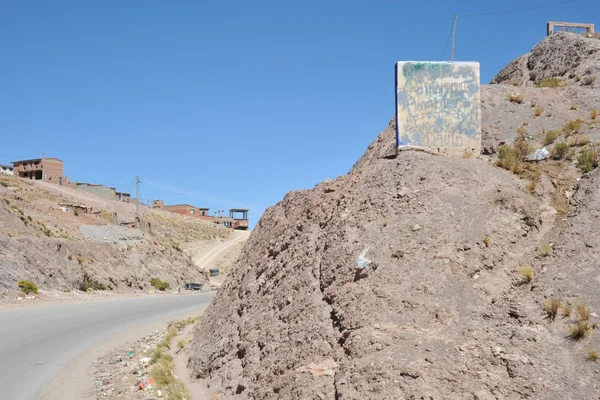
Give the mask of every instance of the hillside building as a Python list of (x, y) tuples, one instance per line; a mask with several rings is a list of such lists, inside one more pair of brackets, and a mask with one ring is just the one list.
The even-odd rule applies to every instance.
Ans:
[(0, 163), (0, 174), (8, 175), (12, 175), (14, 174), (12, 166), (5, 165), (1, 165)]
[(37, 159), (22, 160), (12, 162), (13, 166), (13, 174), (18, 177), (33, 180), (39, 180), (55, 184), (74, 187), (76, 184), (69, 182), (68, 176), (64, 176), (64, 165), (63, 161), (57, 158), (39, 158)]
[(229, 215), (229, 216), (218, 215), (214, 216), (209, 215), (209, 208), (196, 207), (188, 204), (166, 205), (164, 204), (164, 200), (152, 200), (152, 208), (166, 211), (190, 217), (212, 222), (216, 224), (235, 229), (245, 230), (248, 229), (248, 209), (231, 209)]

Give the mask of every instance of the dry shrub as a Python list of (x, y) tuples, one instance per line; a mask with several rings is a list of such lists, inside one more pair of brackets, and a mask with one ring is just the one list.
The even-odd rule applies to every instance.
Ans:
[(583, 135), (577, 134), (579, 135), (574, 135), (570, 137), (568, 143), (570, 147), (581, 147), (586, 145), (590, 143), (591, 141), (589, 137), (585, 135)]
[(558, 78), (548, 78), (539, 82), (536, 86), (539, 87), (546, 87), (553, 88), (560, 87), (564, 85), (562, 81)]
[(523, 277), (524, 277), (526, 283), (528, 283), (532, 281), (534, 277), (534, 272), (532, 266), (528, 264), (524, 264), (521, 268), (520, 272)]
[(597, 111), (598, 110), (594, 109), (592, 110), (591, 110), (590, 114), (590, 118), (593, 120), (595, 120), (597, 116)]
[(583, 80), (583, 85), (590, 86), (596, 81), (596, 76), (586, 76)]
[(562, 131), (565, 136), (567, 137), (573, 134), (578, 132), (581, 128), (581, 124), (582, 125), (584, 121), (580, 119), (576, 119), (578, 120), (573, 120), (568, 122), (562, 127)]
[(561, 159), (566, 156), (568, 152), (570, 148), (570, 147), (567, 143), (563, 142), (559, 143), (556, 143), (553, 148), (550, 155), (554, 159)]
[(36, 284), (31, 281), (27, 280), (21, 280), (18, 282), (18, 286), (21, 291), (22, 292), (26, 294), (35, 293), (33, 294), (38, 294), (38, 288)]
[(561, 303), (556, 298), (552, 297), (549, 301), (549, 302), (544, 304), (543, 309), (547, 316), (551, 321), (554, 321), (559, 310), (561, 306)]
[(486, 235), (483, 240), (483, 242), (486, 247), (490, 247), (493, 243), (493, 241), (491, 237), (487, 235)]
[(542, 116), (540, 115), (544, 112), (544, 108), (539, 106), (537, 106), (534, 111), (534, 115), (537, 117)]
[(577, 158), (577, 165), (580, 170), (584, 173), (588, 173), (598, 166), (598, 152), (594, 149), (585, 149)]
[(524, 94), (519, 91), (515, 91), (506, 94), (507, 99), (511, 102), (519, 104), (523, 103), (525, 96)]
[(578, 305), (577, 310), (580, 320), (584, 320), (586, 321), (590, 319), (590, 313), (589, 309), (586, 305), (582, 303), (583, 304)]
[(539, 250), (541, 255), (547, 257), (549, 257), (551, 254), (551, 249), (550, 245), (546, 242), (544, 242), (540, 244)]
[(572, 310), (572, 306), (569, 304), (563, 304), (561, 308), (561, 314), (564, 318), (568, 318), (570, 315)]
[(531, 193), (535, 193), (537, 187), (537, 183), (533, 181), (527, 185), (527, 187), (530, 192)]
[(600, 360), (600, 354), (597, 352), (593, 350), (589, 350), (587, 354), (587, 360), (590, 361), (597, 361), (599, 358)]
[(591, 331), (592, 327), (587, 321), (580, 321), (574, 325), (570, 327), (570, 338), (574, 340), (580, 340), (587, 336), (590, 331)]
[(558, 137), (560, 133), (559, 131), (554, 130), (550, 130), (543, 135), (543, 139), (542, 141), (544, 145), (548, 145), (554, 143), (554, 142)]

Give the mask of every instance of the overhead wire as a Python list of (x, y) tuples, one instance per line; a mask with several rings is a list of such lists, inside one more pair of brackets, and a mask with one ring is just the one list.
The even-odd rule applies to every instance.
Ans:
[[(580, 0), (563, 0), (563, 1), (546, 4), (535, 6), (524, 7), (516, 9), (488, 12), (465, 14), (459, 14), (454, 17), (466, 18), (486, 16), (504, 14), (526, 11), (545, 8), (578, 2)], [(442, 59), (443, 59), (447, 50), (454, 27), (452, 27), (442, 54)]]
[(175, 194), (181, 195), (198, 200), (205, 201), (214, 204), (216, 204), (233, 208), (252, 208), (251, 205), (236, 201), (231, 199), (209, 195), (194, 192), (178, 187), (171, 185), (158, 182), (144, 178), (143, 183), (148, 186), (156, 189)]
[(580, 0), (566, 0), (564, 1), (558, 2), (542, 5), (526, 7), (521, 8), (517, 9), (498, 11), (492, 12), (477, 13), (460, 15), (461, 18), (484, 16), (511, 13), (525, 11), (544, 8), (576, 2)]

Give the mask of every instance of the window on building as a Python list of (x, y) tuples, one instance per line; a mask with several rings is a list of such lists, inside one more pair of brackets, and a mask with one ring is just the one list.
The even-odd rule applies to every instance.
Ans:
[(195, 210), (191, 209), (190, 212), (190, 214), (195, 214)]

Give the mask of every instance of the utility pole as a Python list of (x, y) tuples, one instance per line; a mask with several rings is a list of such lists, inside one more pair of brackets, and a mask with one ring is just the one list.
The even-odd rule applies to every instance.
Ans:
[(140, 200), (139, 195), (139, 187), (140, 181), (139, 176), (136, 176), (136, 220), (135, 222), (136, 228), (139, 228), (139, 204)]
[(454, 61), (455, 47), (456, 30), (457, 26), (458, 14), (455, 14), (454, 22), (453, 24), (452, 43), (451, 57), (451, 61)]

